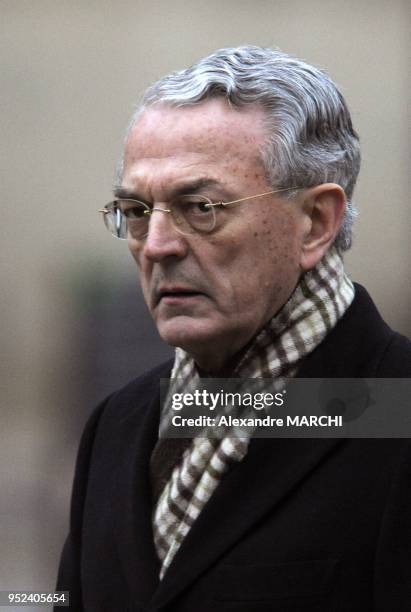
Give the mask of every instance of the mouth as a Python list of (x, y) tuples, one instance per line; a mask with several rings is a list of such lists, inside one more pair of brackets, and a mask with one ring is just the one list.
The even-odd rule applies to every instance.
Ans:
[(203, 292), (198, 291), (188, 288), (178, 287), (173, 288), (166, 288), (162, 289), (158, 292), (158, 296), (157, 303), (162, 302), (168, 304), (175, 304), (183, 302), (187, 302), (196, 299), (205, 295)]

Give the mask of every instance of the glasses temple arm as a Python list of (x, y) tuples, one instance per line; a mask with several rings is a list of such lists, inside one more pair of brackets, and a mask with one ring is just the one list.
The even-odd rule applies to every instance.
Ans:
[(277, 190), (273, 190), (255, 195), (246, 197), (228, 202), (221, 201), (216, 203), (211, 203), (207, 206), (211, 207), (224, 206), (239, 203), (255, 198), (282, 192), (295, 190), (296, 189), (301, 189), (301, 187), (290, 187)]

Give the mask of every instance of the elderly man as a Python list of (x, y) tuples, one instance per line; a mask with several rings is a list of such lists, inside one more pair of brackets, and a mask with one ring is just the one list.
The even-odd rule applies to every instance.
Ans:
[(180, 390), (205, 377), (247, 378), (406, 377), (411, 375), (411, 344), (384, 324), (366, 291), (351, 282), (344, 272), (342, 254), (350, 245), (354, 210), (352, 196), (360, 164), (359, 144), (345, 101), (333, 82), (322, 71), (278, 51), (248, 46), (217, 51), (192, 67), (163, 78), (149, 89), (129, 128), (114, 201), (102, 209), (106, 226), (115, 235), (126, 240), (139, 270), (144, 296), (162, 339), (177, 348), (174, 363), (165, 363), (106, 399), (92, 415), (82, 439), (76, 471), (70, 530), (61, 561), (58, 588), (70, 591), (72, 610), (100, 611), (251, 612), (406, 610), (411, 600), (411, 461), (409, 440), (263, 439), (231, 438), (169, 441), (157, 439), (161, 407), (159, 378), (179, 379)]

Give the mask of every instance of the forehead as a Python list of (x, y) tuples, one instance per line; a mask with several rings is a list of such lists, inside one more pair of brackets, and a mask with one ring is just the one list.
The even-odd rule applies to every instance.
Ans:
[(126, 143), (124, 160), (125, 164), (124, 173), (126, 178), (131, 173), (137, 181), (139, 176), (154, 172), (169, 172), (200, 171), (206, 165), (209, 171), (220, 172), (224, 169), (242, 169), (261, 166), (260, 149), (266, 138), (263, 110), (257, 106), (250, 106), (245, 109), (233, 109), (224, 99), (214, 99), (194, 106), (176, 107), (161, 105), (146, 109), (140, 116), (132, 128)]

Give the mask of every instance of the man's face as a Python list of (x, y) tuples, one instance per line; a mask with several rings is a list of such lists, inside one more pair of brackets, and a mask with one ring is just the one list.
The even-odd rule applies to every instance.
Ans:
[[(183, 235), (176, 230), (169, 214), (156, 212), (151, 216), (148, 236), (141, 242), (129, 237), (129, 248), (139, 268), (144, 297), (162, 338), (169, 344), (183, 348), (193, 355), (199, 365), (207, 371), (216, 372), (255, 335), (258, 330), (283, 306), (297, 284), (300, 272), (301, 249), (305, 226), (304, 217), (299, 205), (275, 195), (269, 195), (217, 210), (218, 226), (212, 233)], [(223, 99), (214, 99), (192, 107), (175, 108), (160, 106), (146, 110), (134, 125), (126, 145), (122, 190), (129, 195), (165, 208), (176, 190), (183, 189), (207, 196), (213, 201), (229, 201), (269, 191), (259, 149), (266, 138), (262, 110), (257, 107), (240, 110), (231, 109)]]

